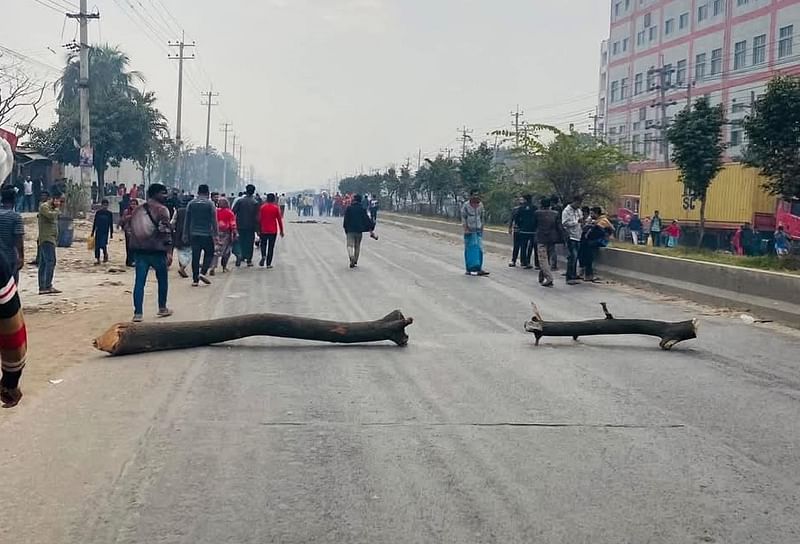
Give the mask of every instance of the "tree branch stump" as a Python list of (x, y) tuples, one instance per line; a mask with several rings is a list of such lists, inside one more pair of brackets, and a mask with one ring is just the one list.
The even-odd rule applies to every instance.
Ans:
[(671, 322), (636, 319), (615, 319), (609, 311), (606, 303), (601, 303), (606, 317), (602, 319), (583, 321), (561, 322), (549, 322), (544, 320), (535, 304), (533, 306), (534, 314), (530, 321), (525, 323), (525, 331), (535, 334), (537, 347), (544, 336), (559, 337), (571, 337), (576, 341), (583, 336), (636, 334), (659, 337), (661, 341), (659, 345), (663, 350), (669, 350), (676, 344), (682, 341), (693, 339), (697, 337), (698, 323), (697, 319), (681, 322)]
[(95, 348), (115, 356), (201, 347), (253, 336), (267, 336), (346, 344), (392, 341), (399, 346), (407, 345), (409, 338), (404, 329), (414, 322), (397, 310), (376, 321), (355, 323), (328, 321), (276, 314), (255, 314), (204, 321), (167, 323), (118, 323), (93, 342)]

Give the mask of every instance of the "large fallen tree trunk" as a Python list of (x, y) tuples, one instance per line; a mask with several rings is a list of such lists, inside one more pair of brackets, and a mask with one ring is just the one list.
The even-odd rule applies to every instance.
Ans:
[(121, 323), (114, 326), (93, 342), (95, 347), (114, 356), (200, 347), (253, 336), (268, 336), (347, 344), (391, 341), (400, 346), (404, 346), (409, 342), (405, 328), (413, 323), (413, 319), (407, 317), (397, 310), (377, 321), (354, 323), (328, 321), (275, 314), (259, 314), (239, 316), (206, 321), (167, 323)]
[(596, 320), (565, 322), (550, 322), (544, 320), (534, 303), (534, 316), (525, 325), (525, 331), (535, 334), (537, 347), (542, 337), (548, 336), (555, 337), (571, 337), (576, 341), (583, 336), (632, 334), (653, 336), (661, 338), (660, 347), (665, 350), (669, 350), (679, 342), (696, 338), (698, 325), (697, 320), (678, 322), (670, 322), (636, 319), (615, 319), (608, 309), (606, 303), (601, 303), (606, 319)]

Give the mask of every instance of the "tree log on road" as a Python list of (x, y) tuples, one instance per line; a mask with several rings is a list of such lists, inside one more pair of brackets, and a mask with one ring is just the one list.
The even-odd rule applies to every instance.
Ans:
[(682, 322), (670, 322), (636, 319), (615, 319), (608, 309), (606, 303), (601, 303), (606, 319), (596, 320), (565, 322), (549, 322), (544, 320), (535, 304), (533, 305), (534, 315), (525, 325), (525, 331), (535, 334), (537, 347), (542, 337), (548, 336), (565, 337), (571, 337), (576, 341), (582, 336), (635, 334), (653, 336), (661, 338), (660, 347), (664, 350), (669, 350), (679, 342), (696, 338), (697, 334), (698, 323), (696, 319)]
[(167, 323), (121, 323), (114, 326), (94, 341), (95, 348), (115, 356), (200, 347), (253, 336), (268, 336), (347, 344), (391, 341), (400, 346), (406, 346), (409, 339), (404, 329), (413, 323), (413, 319), (405, 317), (400, 311), (396, 310), (378, 321), (355, 323), (327, 321), (276, 314), (258, 314), (239, 316), (206, 321)]

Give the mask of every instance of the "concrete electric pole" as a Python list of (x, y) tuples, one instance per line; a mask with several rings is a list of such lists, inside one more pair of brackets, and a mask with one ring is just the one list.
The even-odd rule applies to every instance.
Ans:
[(203, 94), (205, 101), (200, 104), (207, 107), (207, 128), (205, 148), (204, 169), (204, 182), (210, 186), (209, 171), (210, 139), (211, 112), (212, 108), (213, 107), (219, 104), (214, 103), (214, 98), (219, 96), (219, 93), (215, 93), (211, 90)]
[(182, 34), (182, 39), (178, 42), (168, 41), (169, 47), (177, 47), (178, 51), (177, 55), (170, 54), (168, 58), (174, 60), (178, 60), (179, 65), (178, 76), (178, 101), (176, 123), (175, 141), (176, 153), (176, 163), (175, 182), (177, 186), (180, 186), (182, 173), (182, 136), (181, 132), (182, 122), (182, 107), (183, 85), (183, 64), (185, 60), (191, 60), (195, 58), (194, 52), (189, 56), (184, 55), (186, 48), (195, 48), (195, 41), (190, 44), (185, 43), (185, 35)]
[(472, 141), (471, 135), (474, 131), (472, 129), (468, 129), (465, 125), (462, 129), (458, 129), (461, 135), (460, 139), (462, 143), (462, 151), (461, 155), (462, 161), (466, 157), (467, 144), (468, 142)]
[(80, 12), (76, 14), (67, 14), (67, 18), (78, 19), (80, 27), (79, 91), (80, 99), (80, 122), (81, 126), (80, 157), (81, 182), (83, 186), (88, 187), (92, 184), (91, 179), (93, 164), (93, 151), (91, 143), (89, 92), (89, 59), (88, 20), (93, 19), (100, 19), (99, 13), (89, 14), (87, 10), (87, 0), (80, 0)]
[(511, 114), (514, 118), (515, 136), (515, 147), (519, 148), (520, 130), (520, 119), (524, 114), (524, 112), (521, 112), (518, 104), (517, 106), (516, 112), (511, 112)]
[(222, 185), (223, 183), (222, 192), (227, 194), (227, 162), (228, 140), (228, 136), (230, 132), (232, 127), (231, 123), (225, 122), (221, 130), (224, 134), (223, 162), (223, 174)]

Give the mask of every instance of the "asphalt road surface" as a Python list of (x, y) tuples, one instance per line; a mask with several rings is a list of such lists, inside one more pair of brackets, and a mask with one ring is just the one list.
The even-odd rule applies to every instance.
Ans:
[(341, 226), (335, 225), (290, 225), (287, 239), (280, 241), (274, 270), (242, 269), (216, 283), (211, 307), (196, 302), (188, 284), (175, 282), (173, 293), (178, 319), (269, 311), (343, 320), (374, 320), (397, 308), (414, 317), (410, 346), (331, 346), (276, 339), (250, 339), (226, 346), (116, 359), (94, 358), (68, 372), (64, 383), (24, 403), (0, 425), (0, 542), (48, 543), (473, 543), (800, 543), (800, 364), (798, 336), (724, 317), (702, 317), (699, 339), (662, 353), (652, 337), (546, 339), (538, 349), (522, 330), (534, 298), (547, 319), (601, 318), (600, 300), (619, 316), (684, 320), (697, 311), (599, 284), (540, 289), (532, 272), (507, 269), (500, 256), (488, 256), (491, 279), (463, 276), (461, 247), (449, 241), (391, 227), (382, 228), (380, 242), (366, 241), (360, 269), (348, 270)]

